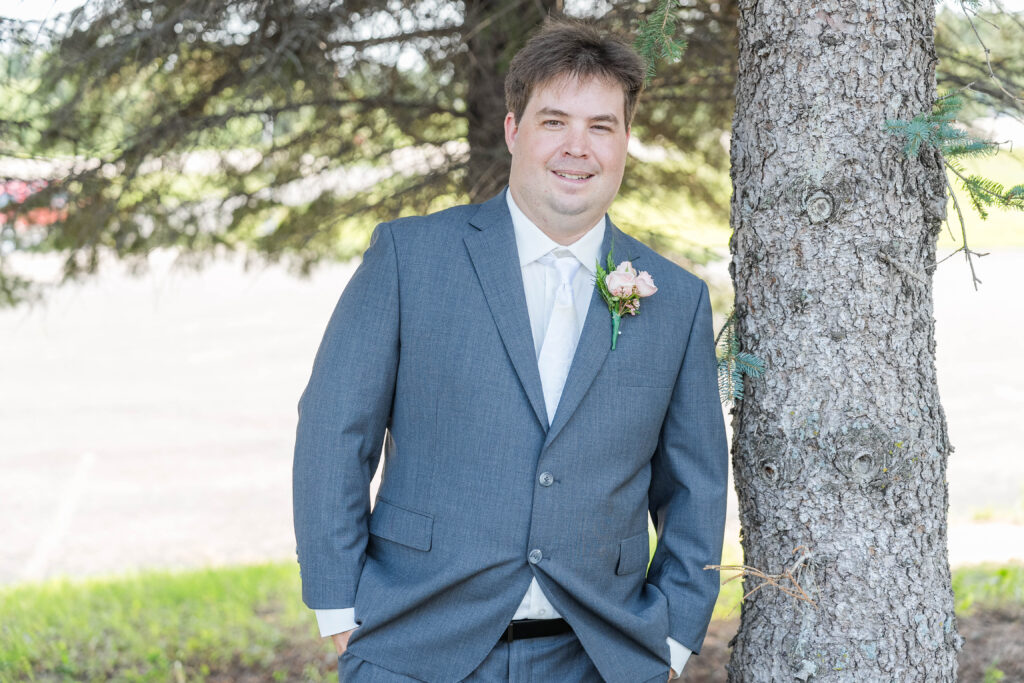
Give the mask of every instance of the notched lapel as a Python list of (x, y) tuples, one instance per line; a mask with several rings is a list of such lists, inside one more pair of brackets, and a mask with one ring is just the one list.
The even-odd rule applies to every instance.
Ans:
[(548, 426), (542, 387), (535, 352), (513, 228), (503, 191), (496, 197), (483, 204), (470, 222), (480, 230), (463, 238), (502, 341), (539, 422), (545, 430)]

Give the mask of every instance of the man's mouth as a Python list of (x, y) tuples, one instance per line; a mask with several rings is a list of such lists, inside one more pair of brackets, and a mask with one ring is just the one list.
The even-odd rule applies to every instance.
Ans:
[(576, 173), (564, 171), (552, 171), (560, 177), (571, 180), (584, 180), (589, 178), (593, 176), (593, 174), (587, 173)]

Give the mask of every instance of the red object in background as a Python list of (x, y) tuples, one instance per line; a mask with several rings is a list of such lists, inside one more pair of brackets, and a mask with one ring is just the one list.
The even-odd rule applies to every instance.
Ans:
[(15, 219), (12, 205), (22, 204), (32, 195), (47, 187), (50, 183), (45, 180), (37, 180), (27, 181), (12, 179), (0, 182), (0, 226), (5, 226), (13, 217), (15, 229), (27, 229), (35, 227), (45, 227), (63, 219), (66, 215), (65, 201), (63, 197), (55, 197), (50, 207), (38, 207), (20, 214)]

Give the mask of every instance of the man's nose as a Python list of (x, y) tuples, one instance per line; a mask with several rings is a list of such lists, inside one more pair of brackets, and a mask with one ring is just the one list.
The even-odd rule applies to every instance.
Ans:
[(590, 143), (588, 131), (585, 126), (570, 126), (567, 130), (567, 135), (564, 144), (564, 151), (566, 155), (576, 157), (586, 157), (589, 153)]

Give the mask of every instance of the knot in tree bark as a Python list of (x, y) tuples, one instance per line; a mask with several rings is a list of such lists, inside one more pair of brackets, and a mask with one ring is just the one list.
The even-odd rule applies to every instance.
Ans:
[(835, 208), (835, 201), (833, 195), (823, 188), (816, 188), (807, 195), (804, 200), (804, 208), (811, 222), (815, 224), (823, 223), (833, 216)]

